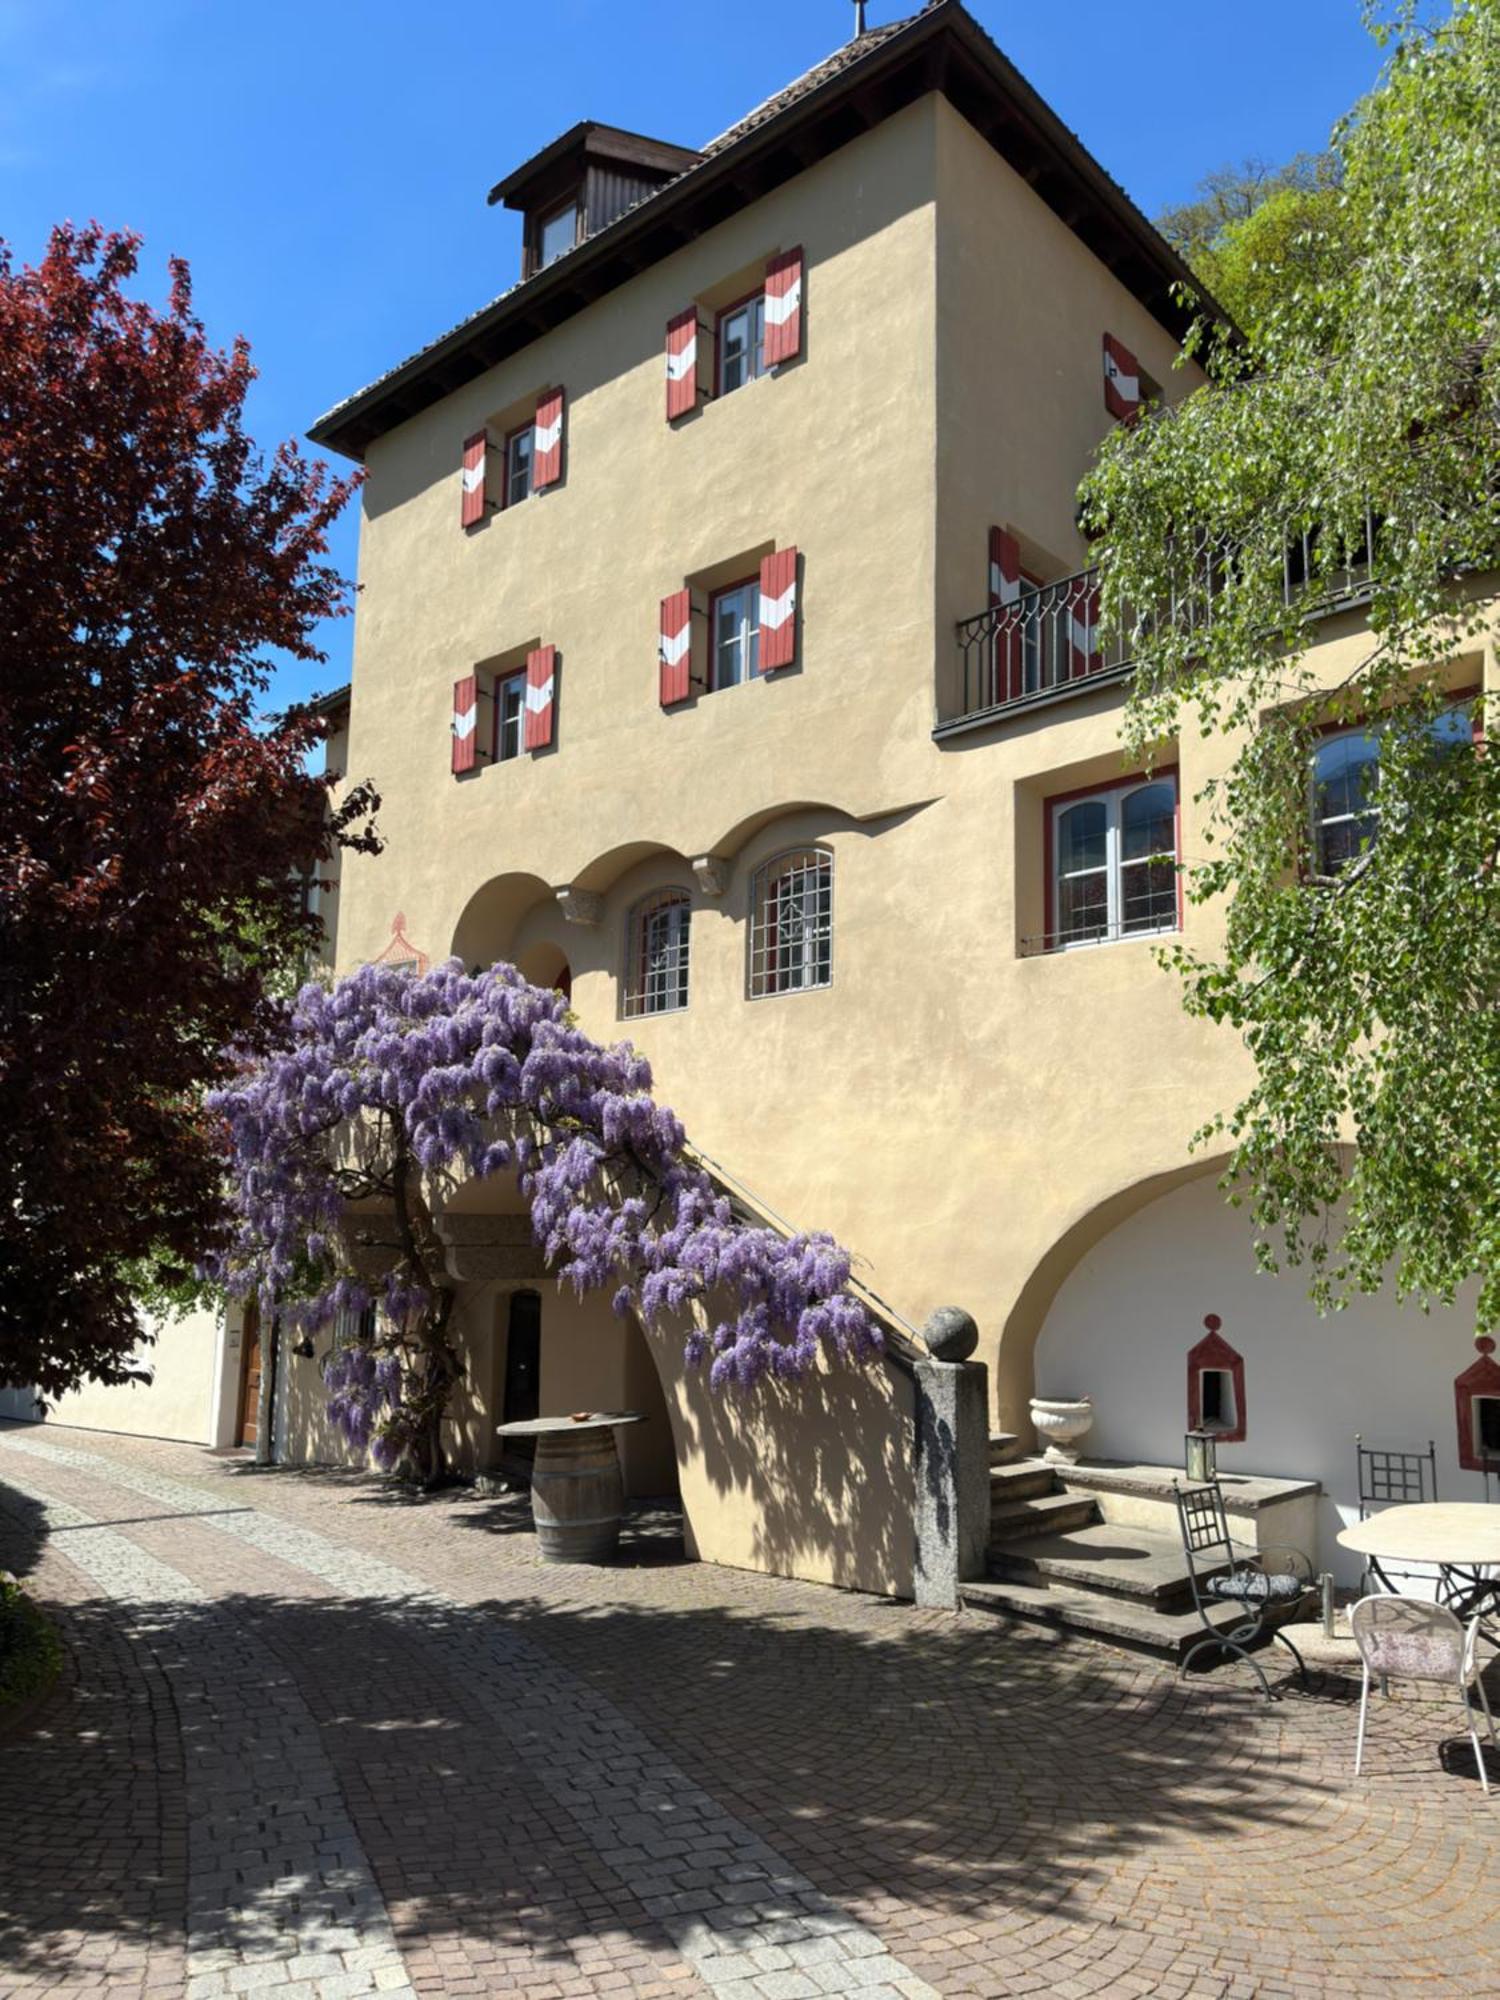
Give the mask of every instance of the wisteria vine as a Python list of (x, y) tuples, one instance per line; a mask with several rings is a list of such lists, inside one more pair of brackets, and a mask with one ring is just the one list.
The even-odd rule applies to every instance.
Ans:
[(288, 1006), (283, 1043), (209, 1101), (228, 1129), (233, 1228), (212, 1269), (234, 1295), (258, 1294), (263, 1313), (309, 1335), (359, 1325), (324, 1364), (330, 1415), (344, 1437), (388, 1468), (409, 1457), (429, 1480), (442, 1475), (441, 1420), (463, 1363), (448, 1334), (455, 1295), (436, 1222), (444, 1190), (468, 1179), (515, 1173), (547, 1262), (581, 1294), (609, 1286), (616, 1311), (654, 1327), (683, 1322), (686, 1358), (719, 1390), (807, 1376), (821, 1354), (852, 1363), (876, 1354), (882, 1338), (868, 1311), (848, 1290), (851, 1257), (826, 1233), (782, 1235), (736, 1217), (729, 1201), (688, 1154), (680, 1120), (653, 1097), (650, 1066), (630, 1044), (599, 1045), (571, 1022), (563, 996), (531, 985), (508, 963), (469, 975), (457, 959), (423, 974), (369, 964), (332, 987), (309, 983)]

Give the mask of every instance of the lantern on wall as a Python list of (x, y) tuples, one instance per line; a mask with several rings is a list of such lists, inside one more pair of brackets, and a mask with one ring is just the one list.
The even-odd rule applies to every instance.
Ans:
[(1216, 1452), (1216, 1438), (1213, 1432), (1201, 1429), (1191, 1429), (1185, 1434), (1184, 1459), (1187, 1478), (1190, 1482), (1199, 1484), (1212, 1482), (1217, 1477)]

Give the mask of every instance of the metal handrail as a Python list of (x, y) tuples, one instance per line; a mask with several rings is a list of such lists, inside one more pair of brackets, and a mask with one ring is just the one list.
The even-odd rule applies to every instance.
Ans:
[[(885, 1355), (899, 1367), (908, 1367), (912, 1361), (928, 1358), (928, 1350), (918, 1330), (867, 1284), (851, 1274), (846, 1287), (880, 1324), (886, 1339)], [(686, 1145), (683, 1151), (749, 1216), (785, 1239), (803, 1233), (727, 1169), (696, 1145)]]
[[(1099, 569), (1092, 567), (1043, 586), (1020, 585), (1016, 596), (956, 625), (962, 668), (962, 705), (956, 714), (941, 718), (939, 728), (976, 716), (1013, 711), (1128, 672), (1135, 660), (1128, 637), (1142, 622), (1127, 613), (1108, 632), (1101, 627)], [(1342, 561), (1317, 573), (1319, 536), (1316, 529), (1291, 537), (1285, 545), (1281, 593), (1285, 607), (1299, 602), (1307, 617), (1322, 618), (1350, 608), (1369, 594), (1379, 522), (1367, 509), (1357, 541), (1342, 552)], [(1203, 536), (1184, 559), (1181, 584), (1162, 608), (1145, 622), (1154, 631), (1162, 619), (1193, 631), (1212, 621), (1214, 601), (1234, 567), (1234, 545)]]
[(1105, 642), (1100, 629), (1098, 568), (1091, 568), (1042, 587), (1021, 586), (1018, 597), (959, 623), (958, 636), (963, 666), (963, 715), (1013, 706), (1050, 691), (1085, 681), (1129, 663), (1122, 635)]

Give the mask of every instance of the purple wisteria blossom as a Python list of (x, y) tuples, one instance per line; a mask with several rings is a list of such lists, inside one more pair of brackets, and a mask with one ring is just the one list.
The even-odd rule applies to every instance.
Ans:
[(310, 1334), (338, 1326), (344, 1334), (324, 1368), (331, 1416), (347, 1440), (389, 1467), (408, 1458), (429, 1482), (442, 1476), (441, 1420), (463, 1364), (448, 1335), (455, 1297), (436, 1220), (446, 1191), (466, 1179), (515, 1174), (548, 1263), (580, 1293), (609, 1286), (618, 1313), (635, 1312), (648, 1327), (681, 1321), (689, 1363), (706, 1366), (715, 1389), (806, 1376), (822, 1352), (845, 1362), (866, 1359), (880, 1348), (879, 1330), (848, 1288), (850, 1256), (825, 1234), (781, 1235), (743, 1220), (687, 1151), (680, 1121), (652, 1097), (650, 1066), (629, 1044), (602, 1047), (569, 1022), (562, 995), (530, 985), (507, 963), (470, 976), (453, 960), (421, 976), (369, 964), (331, 988), (309, 983), (288, 1007), (283, 1044), (209, 1102), (228, 1127), (234, 1228), (212, 1268), (234, 1295), (258, 1293), (263, 1313)]

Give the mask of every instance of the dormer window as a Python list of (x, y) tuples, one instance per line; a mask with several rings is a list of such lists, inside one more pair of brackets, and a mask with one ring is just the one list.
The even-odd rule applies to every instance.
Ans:
[(540, 219), (538, 225), (538, 268), (544, 268), (575, 246), (578, 236), (579, 209), (577, 202), (570, 202)]
[(531, 278), (608, 226), (628, 210), (700, 161), (698, 152), (588, 121), (577, 125), (491, 188), (489, 198), (524, 215), (522, 278)]

